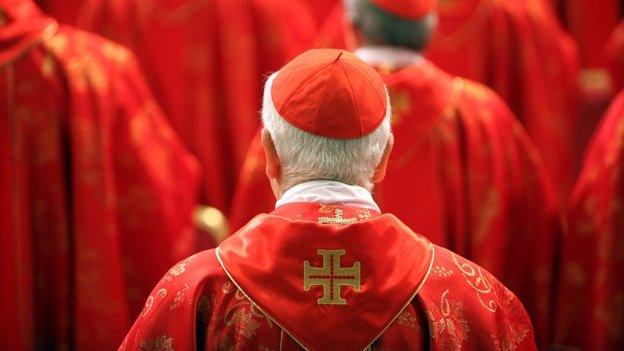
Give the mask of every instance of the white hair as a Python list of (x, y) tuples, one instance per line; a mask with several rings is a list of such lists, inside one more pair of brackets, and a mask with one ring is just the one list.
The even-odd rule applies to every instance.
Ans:
[(282, 173), (280, 181), (281, 187), (286, 190), (295, 185), (312, 180), (333, 180), (364, 187), (370, 191), (373, 187), (372, 177), (376, 168), (381, 161), (391, 133), (390, 119), (391, 113), (390, 102), (386, 91), (387, 107), (386, 116), (378, 128), (364, 137), (353, 139), (337, 139), (314, 135), (297, 128), (280, 116), (275, 107), (272, 99), (271, 88), (277, 73), (273, 73), (268, 79), (265, 85), (263, 98), (262, 119), (264, 127), (270, 134), (282, 166)]

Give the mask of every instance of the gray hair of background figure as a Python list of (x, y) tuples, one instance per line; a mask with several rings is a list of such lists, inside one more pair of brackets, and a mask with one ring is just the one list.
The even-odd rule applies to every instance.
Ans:
[(280, 185), (285, 190), (297, 184), (313, 180), (333, 180), (366, 188), (370, 191), (373, 187), (372, 179), (375, 169), (381, 161), (391, 133), (390, 119), (391, 109), (388, 95), (386, 94), (388, 108), (383, 122), (377, 129), (363, 137), (355, 139), (335, 139), (314, 135), (296, 128), (279, 115), (272, 100), (271, 89), (277, 73), (273, 73), (268, 79), (265, 85), (263, 97), (262, 120), (264, 127), (269, 133), (274, 144), (282, 166)]
[(389, 13), (378, 7), (368, 0), (343, 0), (348, 21), (353, 25), (359, 29), (369, 45), (385, 45), (405, 47), (418, 51), (422, 51), (428, 44), (432, 34), (437, 25), (437, 13), (432, 13), (418, 20), (407, 20)]

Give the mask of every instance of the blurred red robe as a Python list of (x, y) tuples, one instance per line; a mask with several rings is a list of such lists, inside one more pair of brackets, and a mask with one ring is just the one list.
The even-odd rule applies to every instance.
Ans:
[(583, 66), (591, 68), (600, 67), (602, 60), (603, 49), (609, 37), (624, 13), (624, 4), (619, 0), (601, 0), (597, 1), (589, 0), (546, 0), (551, 3), (556, 14), (560, 17), (561, 21), (578, 44), (579, 51)]
[(175, 135), (151, 95), (130, 52), (118, 45), (88, 33), (61, 26), (39, 12), (30, 0), (0, 0), (0, 158), (0, 273), (3, 277), (0, 292), (0, 337), (3, 349), (15, 351), (41, 349), (110, 350), (120, 342), (149, 292), (167, 267), (196, 250), (192, 216), (198, 190), (198, 165)]
[[(562, 31), (553, 12), (539, 0), (516, 1), (512, 0), (446, 0), (439, 3), (439, 25), (438, 30), (426, 52), (427, 57), (445, 71), (486, 84), (494, 90), (508, 103), (537, 145), (545, 160), (547, 168), (556, 182), (561, 198), (565, 197), (576, 173), (583, 145), (577, 145), (578, 134), (584, 135), (582, 128), (576, 128), (578, 120), (579, 98), (577, 83), (579, 64), (575, 45), (569, 36)], [(348, 27), (344, 22), (344, 10), (342, 4), (338, 4), (328, 16), (327, 21), (320, 27), (316, 45), (330, 47), (345, 47), (352, 50)]]
[(281, 207), (269, 215), (260, 215), (241, 231), (225, 241), (215, 250), (201, 252), (181, 262), (170, 270), (156, 287), (119, 350), (304, 350), (341, 350), (348, 351), (371, 350), (485, 350), (535, 350), (532, 326), (520, 301), (488, 272), (471, 262), (445, 249), (433, 245), (425, 238), (412, 232), (394, 216), (355, 207), (309, 203), (292, 203)]
[(577, 88), (579, 65), (576, 48), (571, 38), (563, 32), (554, 15), (542, 0), (515, 1), (463, 0), (464, 1), (441, 1), (439, 11), (440, 20), (438, 32), (427, 50), (427, 57), (447, 72), (482, 82), (496, 91), (509, 105), (535, 142), (543, 156), (547, 167), (557, 185), (562, 200), (567, 195), (576, 174), (582, 146), (576, 145), (577, 134), (581, 132), (575, 129), (578, 124), (579, 95)]
[(559, 345), (586, 350), (624, 350), (624, 265), (624, 91), (622, 91), (607, 112), (590, 145), (582, 172), (573, 192), (568, 209), (568, 232), (563, 245), (561, 281), (559, 289), (555, 339)]
[[(229, 208), (234, 186), (246, 149), (258, 126), (262, 83), (267, 74), (279, 68), (289, 60), (312, 45), (315, 26), (306, 6), (301, 1), (283, 0), (172, 0), (110, 1), (88, 0), (83, 2), (78, 17), (78, 27), (93, 31), (127, 46), (136, 53), (157, 99), (180, 137), (199, 160), (203, 168), (202, 187), (202, 202), (226, 212)], [(48, 0), (49, 6), (66, 0)]]
[[(451, 77), (426, 61), (394, 72), (384, 72), (384, 78), (389, 87), (393, 111), (393, 126), (395, 142), (386, 178), (375, 190), (375, 198), (382, 209), (396, 215), (416, 232), (423, 233), (435, 244), (448, 248), (488, 269), (520, 297), (531, 316), (542, 344), (546, 342), (551, 308), (552, 268), (555, 261), (560, 231), (559, 214), (555, 194), (540, 156), (524, 130), (501, 100), (487, 88), (467, 80)], [(258, 137), (252, 143), (240, 177), (232, 211), (232, 228), (237, 229), (258, 213), (270, 212), (274, 206), (275, 200), (264, 172), (265, 164), (263, 150)]]
[(615, 93), (624, 88), (624, 21), (622, 21), (614, 30), (609, 39), (603, 51), (603, 65), (609, 73), (611, 81), (611, 91)]

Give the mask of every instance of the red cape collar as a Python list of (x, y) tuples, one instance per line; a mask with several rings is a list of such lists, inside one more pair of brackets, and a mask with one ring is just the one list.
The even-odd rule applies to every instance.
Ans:
[(49, 17), (44, 15), (35, 5), (32, 0), (0, 0), (0, 65), (4, 65), (12, 61), (44, 40), (55, 34), (58, 29), (56, 21)]
[(433, 261), (433, 245), (425, 239), (415, 234), (392, 215), (383, 215), (367, 209), (334, 205), (298, 203), (282, 206), (270, 214), (256, 217), (240, 231), (223, 242), (216, 250), (219, 261), (228, 275), (243, 293), (307, 350), (363, 350), (373, 343), (414, 297), (426, 279)]

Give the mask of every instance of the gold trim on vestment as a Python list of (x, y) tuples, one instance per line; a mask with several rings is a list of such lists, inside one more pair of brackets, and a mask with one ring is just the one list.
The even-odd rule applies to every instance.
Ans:
[[(371, 348), (373, 343), (383, 334), (413, 300), (424, 285), (428, 278), (432, 270), (435, 257), (435, 245), (429, 242), (431, 253), (431, 258), (428, 269), (420, 284), (416, 288), (414, 292), (402, 307), (398, 311), (394, 317), (390, 319), (386, 326), (361, 350), (365, 351)], [(282, 326), (279, 322), (256, 303), (250, 297), (241, 287), (236, 281), (227, 269), (221, 258), (219, 251), (220, 247), (215, 248), (215, 254), (218, 261), (225, 273), (235, 286), (240, 290), (242, 294), (264, 314), (285, 332), (300, 346), (305, 350), (308, 351), (310, 350), (292, 334), (289, 330)]]
[(256, 303), (250, 297), (242, 288), (233, 277), (227, 269), (220, 256), (219, 251), (220, 247), (215, 248), (215, 254), (218, 261), (224, 271), (228, 277), (241, 293), (266, 316), (277, 325), (285, 332), (301, 347), (305, 350), (310, 351), (304, 344), (294, 337), (292, 333), (290, 332), (284, 327), (273, 317), (262, 308)]

